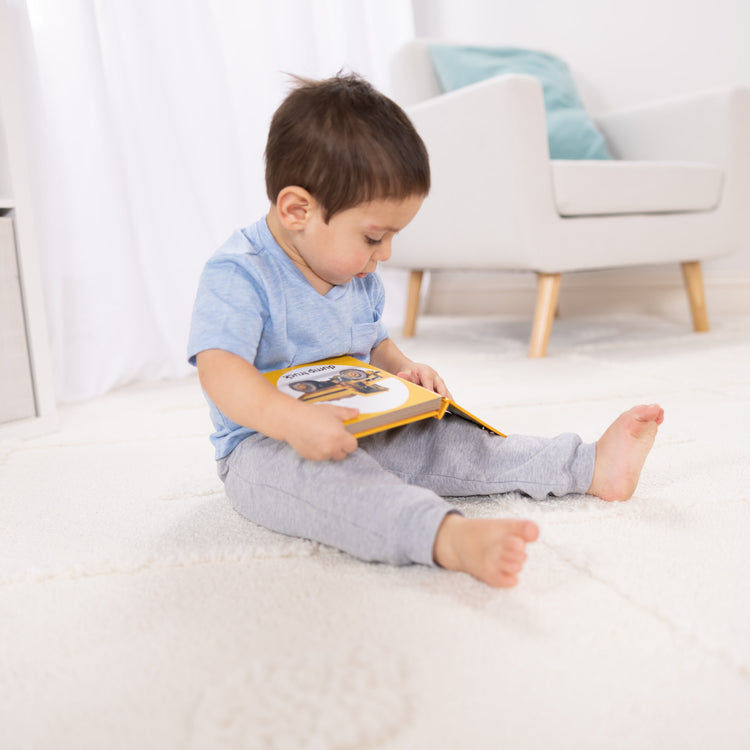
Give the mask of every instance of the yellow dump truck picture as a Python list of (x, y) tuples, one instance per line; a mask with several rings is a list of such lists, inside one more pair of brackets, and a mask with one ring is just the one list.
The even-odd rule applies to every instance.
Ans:
[(290, 389), (303, 393), (298, 400), (309, 402), (317, 402), (328, 401), (352, 397), (356, 395), (369, 395), (382, 392), (388, 392), (388, 388), (375, 383), (383, 377), (375, 371), (366, 370), (355, 368), (347, 368), (326, 379), (316, 380), (302, 380), (288, 384)]

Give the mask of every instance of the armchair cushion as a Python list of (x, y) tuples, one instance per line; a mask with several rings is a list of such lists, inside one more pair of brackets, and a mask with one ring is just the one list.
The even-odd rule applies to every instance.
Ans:
[(549, 54), (520, 48), (500, 48), (430, 44), (429, 50), (435, 71), (444, 92), (448, 92), (491, 77), (504, 74), (523, 74), (532, 75), (540, 81), (544, 95), (550, 155), (551, 159), (611, 159), (605, 140), (594, 123), (585, 111), (569, 69), (565, 62)]
[(721, 166), (684, 162), (589, 162), (553, 160), (551, 164), (555, 205), (560, 216), (586, 216), (708, 211), (719, 205), (724, 174)]

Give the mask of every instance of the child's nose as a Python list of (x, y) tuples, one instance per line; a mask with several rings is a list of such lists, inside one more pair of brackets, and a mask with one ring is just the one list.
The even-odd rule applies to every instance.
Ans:
[(372, 258), (378, 262), (382, 261), (386, 261), (390, 258), (392, 253), (390, 240), (384, 240), (379, 246), (378, 244), (377, 250), (373, 253)]

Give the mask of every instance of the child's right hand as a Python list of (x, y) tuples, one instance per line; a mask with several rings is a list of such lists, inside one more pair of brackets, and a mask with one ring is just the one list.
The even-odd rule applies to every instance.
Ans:
[(343, 460), (357, 448), (357, 440), (344, 426), (344, 422), (359, 415), (359, 410), (327, 404), (310, 405), (305, 403), (305, 410), (299, 410), (297, 421), (286, 440), (301, 457), (312, 460)]

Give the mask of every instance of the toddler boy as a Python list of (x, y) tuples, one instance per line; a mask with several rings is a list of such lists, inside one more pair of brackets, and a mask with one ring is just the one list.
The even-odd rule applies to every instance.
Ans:
[(466, 519), (443, 498), (521, 491), (535, 498), (587, 492), (607, 500), (625, 500), (632, 495), (664, 414), (659, 405), (638, 406), (618, 417), (596, 444), (584, 444), (577, 435), (564, 434), (552, 439), (515, 435), (502, 439), (458, 418), (430, 419), (356, 440), (343, 426), (357, 411), (329, 404), (310, 405), (278, 391), (261, 373), (340, 355), (350, 355), (447, 396), (449, 390), (432, 367), (409, 360), (390, 338), (383, 323), (384, 290), (375, 268), (390, 257), (393, 237), (414, 218), (431, 186), (427, 149), (403, 110), (356, 75), (341, 76), (321, 81), (300, 80), (273, 116), (266, 149), (266, 186), (271, 205), (267, 216), (234, 234), (205, 265), (195, 302), (188, 352), (209, 403), (219, 473), (235, 509), (251, 520), (273, 530), (326, 543), (364, 559), (398, 564), (419, 563), (464, 571), (495, 587), (514, 586), (525, 559), (525, 548), (540, 532), (531, 520)]

